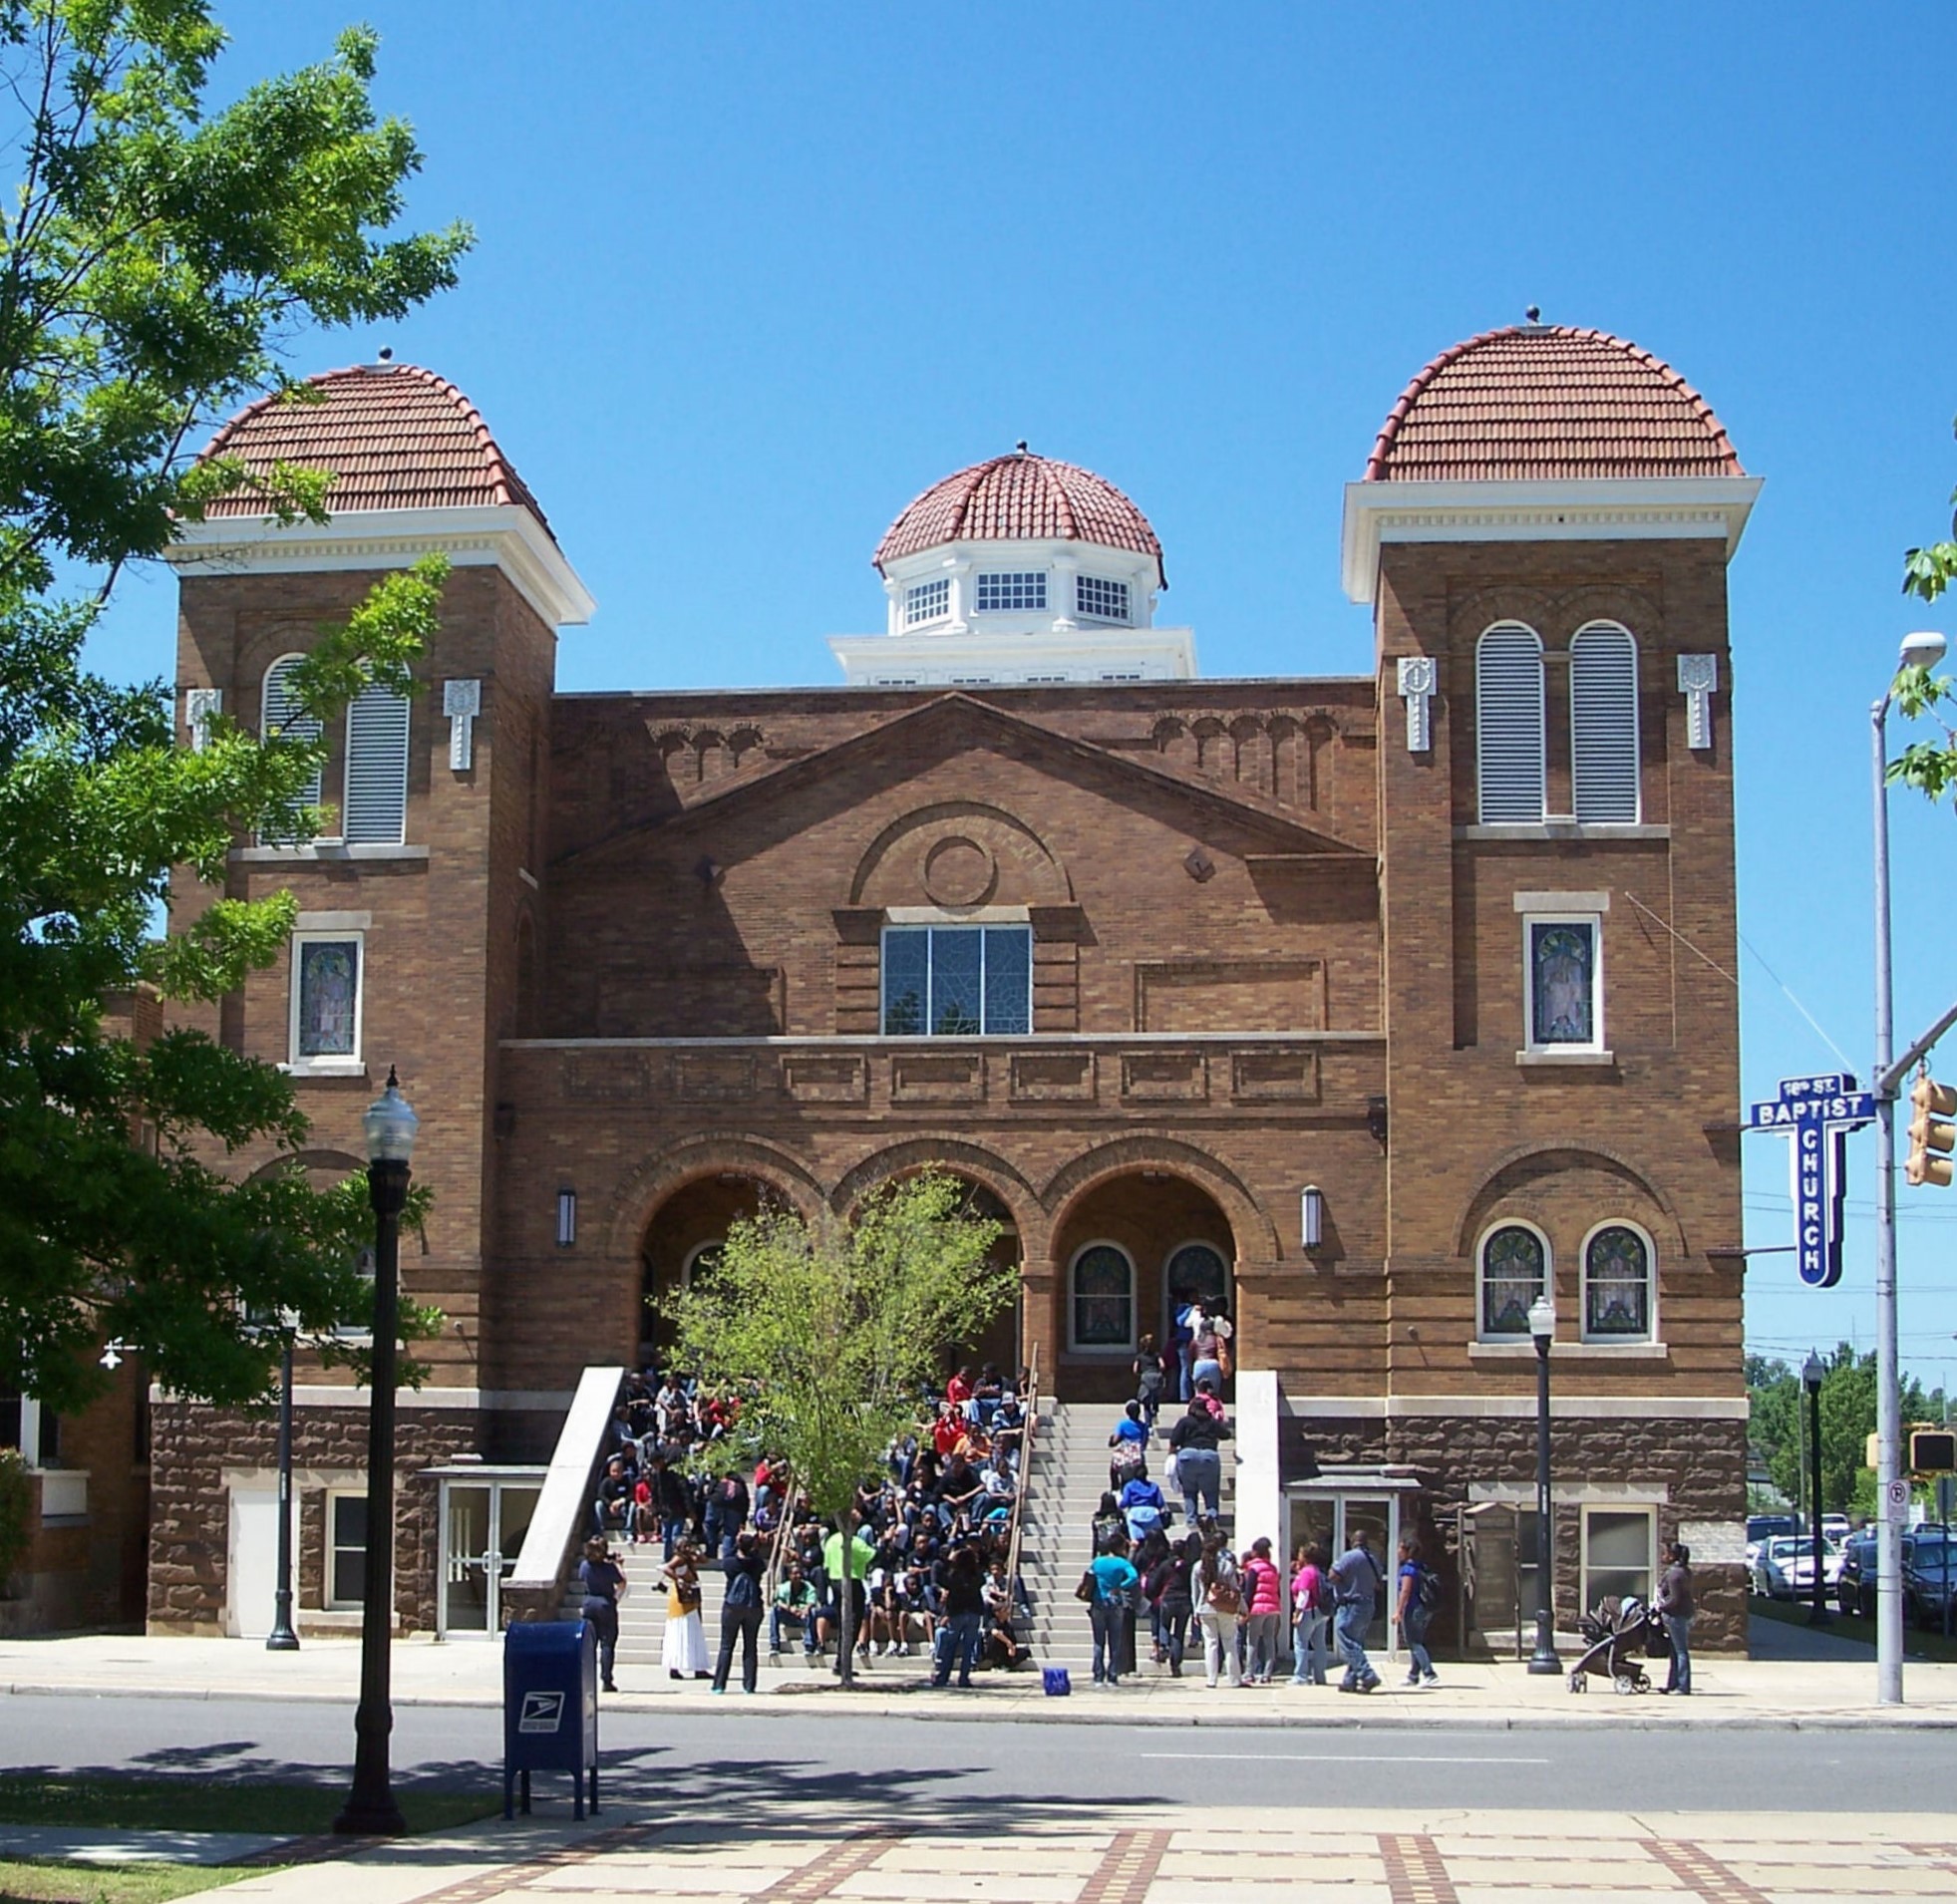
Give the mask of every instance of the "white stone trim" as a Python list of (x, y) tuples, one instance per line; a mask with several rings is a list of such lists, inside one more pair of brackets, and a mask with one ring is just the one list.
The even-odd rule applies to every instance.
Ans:
[(549, 627), (589, 622), (596, 603), (533, 511), (520, 504), (457, 507), (354, 510), (335, 515), (326, 525), (304, 522), (285, 527), (268, 517), (226, 517), (177, 524), (176, 539), (163, 557), (180, 572), (209, 574), (246, 571), (285, 573), (405, 568), (427, 553), (442, 553), (456, 566), (496, 566)]
[(303, 933), (364, 932), (372, 929), (372, 913), (367, 911), (301, 911), (295, 916), (294, 931)]
[(1755, 476), (1580, 478), (1478, 481), (1453, 480), (1359, 481), (1346, 484), (1342, 538), (1342, 579), (1351, 601), (1373, 603), (1382, 544), (1393, 542), (1544, 542), (1577, 540), (1720, 539), (1731, 561), (1763, 483)]
[[(1048, 677), (1065, 677), (1065, 685), (1099, 685), (1110, 675), (1138, 675), (1143, 682), (1194, 679), (1198, 671), (1192, 630), (1096, 623), (1054, 630), (972, 627), (940, 622), (897, 635), (833, 635), (827, 641), (849, 686), (1042, 685)], [(983, 623), (1011, 623), (1021, 617), (987, 612)]]
[[(1552, 1499), (1564, 1503), (1636, 1506), (1658, 1506), (1670, 1503), (1670, 1485), (1662, 1480), (1626, 1482), (1552, 1482)], [(1534, 1482), (1494, 1481), (1469, 1481), (1467, 1497), (1472, 1502), (1484, 1502), (1532, 1508), (1535, 1500)]]
[(1670, 840), (1671, 827), (1663, 823), (1579, 822), (1569, 819), (1546, 819), (1539, 823), (1473, 823), (1454, 827), (1453, 836), (1460, 841), (1548, 842), (1583, 841), (1588, 842)]
[(886, 923), (893, 926), (943, 925), (1026, 924), (1030, 922), (1030, 907), (1026, 905), (979, 905), (968, 907), (921, 906), (895, 906), (883, 908)]
[[(749, 1037), (585, 1037), (506, 1039), (498, 1041), (498, 1050), (669, 1050), (735, 1048), (882, 1048), (912, 1052), (933, 1039), (869, 1034), (780, 1035)], [(1027, 1047), (1241, 1045), (1292, 1046), (1385, 1044), (1387, 1034), (1373, 1031), (1329, 1030), (1323, 1031), (1149, 1033), (1034, 1033), (1014, 1040), (1016, 1048)], [(968, 1044), (967, 1040), (949, 1040), (945, 1043)]]
[[(1293, 1417), (1309, 1420), (1404, 1420), (1431, 1417), (1449, 1419), (1533, 1419), (1536, 1405), (1533, 1395), (1488, 1396), (1397, 1395), (1382, 1397), (1287, 1398), (1285, 1407)], [(1747, 1397), (1597, 1396), (1551, 1394), (1551, 1415), (1554, 1420), (1749, 1420), (1750, 1406)]]
[(412, 845), (361, 843), (350, 844), (336, 839), (322, 839), (289, 846), (259, 845), (229, 848), (227, 857), (230, 863), (291, 864), (312, 861), (428, 861), (432, 855), (428, 845)]
[[(1639, 1339), (1620, 1343), (1555, 1341), (1551, 1346), (1551, 1364), (1586, 1361), (1604, 1365), (1621, 1361), (1664, 1361), (1670, 1354), (1670, 1348), (1662, 1343)], [(1509, 1360), (1532, 1364), (1536, 1353), (1532, 1340), (1519, 1343), (1500, 1341), (1473, 1341), (1467, 1346), (1470, 1361), (1496, 1363)]]
[[(486, 1391), (473, 1387), (431, 1387), (418, 1391), (406, 1388), (397, 1390), (397, 1408), (463, 1412), (486, 1410), (547, 1413), (567, 1410), (572, 1400), (572, 1391)], [(357, 1410), (365, 1414), (370, 1400), (367, 1388), (348, 1385), (294, 1384), (294, 1408)], [(152, 1405), (171, 1404), (182, 1400), (155, 1382), (149, 1388)]]
[(1579, 914), (1608, 912), (1610, 905), (1609, 891), (1517, 891), (1513, 896), (1513, 910), (1518, 913), (1566, 912)]

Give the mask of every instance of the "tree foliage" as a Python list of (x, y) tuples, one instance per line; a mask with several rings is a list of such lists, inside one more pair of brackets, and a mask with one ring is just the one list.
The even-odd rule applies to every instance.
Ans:
[[(1912, 741), (1887, 769), (1889, 781), (1914, 788), (1934, 803), (1957, 788), (1957, 729), (1942, 711), (1957, 699), (1957, 684), (1948, 676), (1935, 676), (1927, 668), (1907, 667), (1898, 672), (1894, 688), (1896, 706), (1906, 719), (1927, 721), (1939, 730), (1941, 737)], [(1926, 546), (1910, 548), (1905, 552), (1902, 591), (1927, 603), (1937, 602), (1957, 578), (1957, 539), (1946, 539)], [(1950, 500), (1957, 505), (1957, 491)]]
[[(1821, 1511), (1871, 1515), (1875, 1507), (1875, 1476), (1864, 1460), (1868, 1438), (1876, 1428), (1876, 1359), (1872, 1352), (1859, 1355), (1844, 1342), (1822, 1359), (1820, 1495)], [(1747, 1376), (1751, 1403), (1750, 1442), (1765, 1455), (1773, 1483), (1790, 1502), (1800, 1493), (1808, 1436), (1808, 1404), (1800, 1370), (1777, 1359), (1748, 1357)], [(1942, 1393), (1926, 1393), (1917, 1378), (1905, 1377), (1900, 1392), (1903, 1424), (1941, 1419)]]
[[(1001, 1225), (967, 1213), (968, 1187), (944, 1174), (928, 1173), (892, 1181), (867, 1196), (851, 1217), (811, 1220), (778, 1205), (733, 1225), (715, 1266), (668, 1304), (677, 1339), (676, 1362), (712, 1392), (739, 1398), (738, 1431), (729, 1459), (766, 1447), (785, 1455), (815, 1512), (849, 1536), (859, 1483), (882, 1469), (891, 1442), (916, 1427), (924, 1393), (946, 1348), (972, 1340), (1015, 1297), (1017, 1269), (988, 1261)], [(844, 1594), (841, 1662), (846, 1679), (850, 1666), (849, 1606)]]
[[(390, 235), (420, 158), (410, 128), (373, 111), (374, 35), (352, 30), (321, 63), (253, 86), (230, 108), (207, 111), (203, 96), (224, 40), (204, 0), (0, 0), (0, 124), (12, 174), (0, 203), (0, 1380), (68, 1408), (88, 1399), (96, 1341), (118, 1337), (173, 1390), (232, 1403), (263, 1394), (276, 1349), (243, 1314), (283, 1314), (320, 1342), (364, 1300), (352, 1253), (368, 1226), (356, 1186), (317, 1192), (294, 1165), (237, 1182), (213, 1160), (245, 1150), (292, 1156), (307, 1132), (283, 1076), (199, 1036), (172, 1030), (146, 1050), (104, 1030), (103, 1001), (148, 985), (179, 1000), (214, 1000), (281, 953), (294, 923), (292, 898), (218, 901), (175, 938), (157, 934), (174, 866), (219, 879), (231, 844), (266, 825), (305, 838), (327, 817), (296, 805), (323, 758), (319, 742), (216, 725), (201, 752), (174, 747), (172, 695), (162, 682), (119, 688), (87, 669), (83, 645), (126, 564), (155, 557), (217, 496), (248, 490), (275, 518), (326, 518), (329, 475), (192, 458), (213, 423), (252, 395), (288, 387), (280, 356), (304, 327), (399, 317), (453, 282), (468, 230)], [(346, 624), (323, 631), (296, 684), (299, 704), (323, 726), (371, 681), (402, 688), (437, 616), (447, 564), (437, 559), (386, 580)]]

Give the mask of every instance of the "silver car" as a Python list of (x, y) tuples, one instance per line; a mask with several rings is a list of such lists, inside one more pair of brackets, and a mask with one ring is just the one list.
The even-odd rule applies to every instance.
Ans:
[[(1811, 1596), (1813, 1584), (1813, 1560), (1811, 1535), (1779, 1535), (1762, 1542), (1751, 1569), (1753, 1591), (1768, 1598), (1800, 1600)], [(1838, 1582), (1842, 1564), (1841, 1542), (1822, 1534), (1822, 1585), (1824, 1593), (1831, 1592)]]

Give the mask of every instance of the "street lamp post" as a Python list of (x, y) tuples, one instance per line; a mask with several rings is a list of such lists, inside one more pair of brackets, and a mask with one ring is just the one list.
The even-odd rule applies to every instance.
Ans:
[(392, 1067), (383, 1094), (363, 1115), (370, 1164), (368, 1175), (376, 1232), (366, 1535), (363, 1575), (361, 1690), (355, 1719), (356, 1753), (352, 1790), (333, 1827), (340, 1834), (388, 1835), (401, 1833), (406, 1827), (390, 1786), (392, 1589), (396, 1360), (398, 1317), (399, 1225), (409, 1186), (411, 1160), (419, 1120), (401, 1094)]
[[(1895, 1229), (1894, 1132), (1895, 1086), (1885, 1081), (1893, 1059), (1891, 907), (1888, 838), (1886, 721), (1894, 691), (1893, 682), (1871, 709), (1875, 955), (1874, 1022), (1876, 1108), (1875, 1254), (1877, 1468), (1877, 1699), (1883, 1705), (1902, 1704), (1902, 1618), (1900, 1529), (1887, 1508), (1888, 1490), (1900, 1472), (1900, 1414)], [(1948, 646), (1942, 634), (1924, 630), (1904, 637), (1897, 668), (1935, 666)]]
[(265, 1643), (267, 1650), (285, 1652), (300, 1650), (300, 1641), (292, 1625), (292, 1494), (294, 1353), (290, 1327), (282, 1330), (281, 1382), (278, 1438), (278, 1506), (277, 1563), (274, 1623)]
[(1811, 1566), (1809, 1626), (1829, 1625), (1830, 1617), (1826, 1606), (1823, 1572), (1820, 1400), (1824, 1369), (1817, 1354), (1811, 1351), (1802, 1369), (1802, 1379), (1808, 1403), (1809, 1500)]
[(1563, 1667), (1554, 1645), (1553, 1577), (1554, 1547), (1551, 1487), (1549, 1389), (1549, 1356), (1555, 1328), (1555, 1308), (1546, 1287), (1529, 1307), (1528, 1322), (1537, 1356), (1537, 1450), (1536, 1511), (1537, 1544), (1537, 1597), (1535, 1646), (1526, 1668), (1531, 1675), (1559, 1675)]

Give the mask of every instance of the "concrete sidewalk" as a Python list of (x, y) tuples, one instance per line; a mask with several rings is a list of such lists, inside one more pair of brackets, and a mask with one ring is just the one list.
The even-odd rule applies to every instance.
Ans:
[[(622, 1693), (603, 1697), (605, 1710), (801, 1711), (817, 1701), (824, 1715), (1000, 1721), (1214, 1726), (1438, 1728), (1589, 1727), (1794, 1729), (1895, 1727), (1957, 1730), (1957, 1665), (1908, 1663), (1903, 1708), (1877, 1708), (1873, 1660), (1848, 1654), (1841, 1643), (1817, 1634), (1807, 1646), (1797, 1637), (1785, 1650), (1829, 1657), (1696, 1659), (1692, 1700), (1616, 1695), (1608, 1680), (1592, 1676), (1586, 1695), (1572, 1696), (1563, 1677), (1530, 1677), (1518, 1663), (1440, 1663), (1442, 1685), (1422, 1691), (1402, 1688), (1388, 1660), (1376, 1662), (1388, 1683), (1371, 1697), (1344, 1696), (1329, 1688), (1207, 1689), (1198, 1670), (1174, 1681), (1149, 1666), (1112, 1690), (1078, 1683), (1071, 1698), (1045, 1698), (1038, 1673), (982, 1674), (971, 1692), (928, 1689), (928, 1660), (880, 1658), (859, 1671), (858, 1692), (844, 1697), (828, 1670), (763, 1669), (759, 1695), (714, 1697), (705, 1682), (674, 1683), (655, 1670), (621, 1668)], [(18, 1695), (353, 1703), (358, 1693), (359, 1647), (354, 1639), (309, 1641), (298, 1654), (271, 1654), (257, 1642), (110, 1635), (0, 1641), (0, 1691)], [(500, 1706), (501, 1649), (495, 1643), (415, 1640), (399, 1641), (392, 1656), (396, 1705)]]

